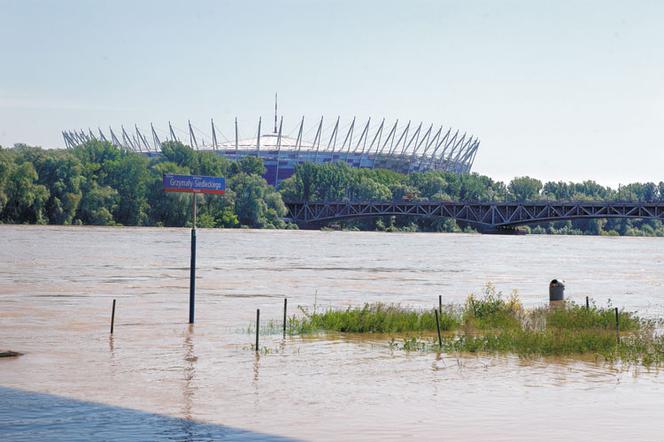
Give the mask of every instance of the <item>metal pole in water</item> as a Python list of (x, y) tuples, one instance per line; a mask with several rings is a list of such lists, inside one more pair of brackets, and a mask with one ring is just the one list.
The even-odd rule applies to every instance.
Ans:
[(620, 343), (620, 331), (619, 316), (619, 312), (618, 307), (615, 307), (615, 312), (616, 330), (616, 334), (618, 343)]
[(260, 309), (257, 309), (256, 316), (256, 327), (255, 346), (255, 351), (258, 352), (259, 350), (259, 337), (260, 317)]
[(192, 202), (193, 220), (191, 234), (191, 251), (190, 274), (190, 285), (189, 308), (189, 323), (194, 324), (195, 308), (195, 285), (196, 263), (196, 193), (192, 193), (192, 197), (193, 203)]
[(437, 332), (439, 347), (443, 348), (442, 347), (442, 341), (440, 327), (440, 322), (439, 317), (438, 310), (434, 309), (436, 321)]
[(114, 330), (114, 322), (116, 303), (116, 299), (113, 299), (112, 306), (111, 324), (110, 327), (110, 334), (113, 334)]
[(287, 314), (287, 298), (284, 298), (284, 303), (283, 322), (283, 337), (285, 340), (286, 334)]

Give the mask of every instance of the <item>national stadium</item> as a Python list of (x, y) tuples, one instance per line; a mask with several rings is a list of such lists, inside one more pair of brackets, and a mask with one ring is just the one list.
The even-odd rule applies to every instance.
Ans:
[(265, 128), (261, 117), (251, 131), (251, 136), (240, 136), (237, 117), (228, 137), (211, 120), (208, 130), (201, 129), (187, 121), (185, 131), (168, 122), (168, 130), (158, 130), (151, 122), (149, 131), (141, 131), (137, 124), (128, 130), (123, 126), (114, 130), (111, 126), (105, 133), (100, 127), (95, 133), (91, 130), (64, 130), (62, 134), (67, 149), (92, 140), (108, 141), (119, 148), (152, 156), (160, 155), (162, 143), (166, 141), (180, 141), (198, 150), (210, 151), (231, 160), (252, 156), (263, 159), (266, 170), (264, 177), (272, 186), (293, 175), (297, 165), (307, 162), (318, 163), (344, 162), (355, 168), (383, 168), (402, 173), (430, 171), (444, 171), (462, 174), (471, 171), (480, 143), (478, 138), (466, 133), (440, 125), (395, 121), (389, 122), (384, 118), (376, 121), (369, 118), (365, 121), (354, 118), (342, 124), (340, 117), (327, 120), (323, 117), (312, 122), (303, 117), (286, 130), (283, 117), (278, 117), (276, 100), (272, 127)]

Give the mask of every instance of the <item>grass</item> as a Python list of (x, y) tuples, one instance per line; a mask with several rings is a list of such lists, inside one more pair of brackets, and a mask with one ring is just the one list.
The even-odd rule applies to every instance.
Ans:
[[(433, 310), (425, 311), (419, 311), (400, 307), (399, 305), (377, 303), (375, 304), (367, 304), (359, 308), (348, 308), (344, 310), (337, 310), (329, 309), (321, 313), (305, 314), (304, 318), (300, 319), (294, 317), (289, 319), (289, 329), (292, 334), (304, 334), (321, 331), (332, 331), (354, 333), (397, 333), (430, 331), (436, 329), (436, 322)], [(460, 318), (451, 311), (443, 310), (441, 317), (441, 330), (447, 331), (458, 328)]]
[(600, 307), (594, 304), (587, 308), (568, 301), (560, 306), (524, 309), (515, 293), (505, 298), (489, 284), (482, 296), (470, 295), (463, 306), (445, 306), (441, 314), (442, 347), (438, 345), (434, 311), (411, 309), (395, 304), (377, 303), (337, 310), (331, 308), (324, 311), (310, 313), (304, 309), (302, 318), (290, 317), (287, 330), (291, 334), (305, 334), (331, 331), (345, 333), (382, 333), (398, 335), (399, 340), (392, 338), (390, 348), (408, 351), (430, 351), (484, 353), (510, 353), (522, 356), (548, 356), (595, 355), (606, 360), (632, 362), (648, 365), (664, 363), (664, 337), (657, 335), (654, 321), (642, 319), (632, 312), (619, 311), (620, 336), (616, 333), (615, 310), (611, 305)]

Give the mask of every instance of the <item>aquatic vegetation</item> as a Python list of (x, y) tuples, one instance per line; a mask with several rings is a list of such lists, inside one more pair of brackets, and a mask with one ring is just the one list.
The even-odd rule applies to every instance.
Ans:
[(397, 335), (389, 341), (389, 347), (396, 350), (477, 353), (510, 353), (526, 357), (541, 356), (593, 355), (608, 361), (620, 361), (656, 365), (664, 363), (664, 336), (658, 336), (655, 321), (641, 318), (634, 313), (622, 310), (618, 311), (619, 330), (616, 329), (616, 310), (610, 304), (603, 308), (593, 304), (587, 307), (568, 302), (553, 306), (525, 309), (514, 292), (506, 299), (489, 284), (482, 296), (470, 295), (463, 306), (446, 306), (441, 313), (441, 346), (435, 337), (436, 329), (434, 309), (418, 310), (394, 304), (377, 303), (337, 310), (331, 308), (322, 312), (302, 310), (303, 317), (289, 317), (288, 328), (289, 334), (302, 334), (331, 331), (345, 333), (383, 333)]
[(492, 284), (487, 284), (485, 288), (483, 297), (479, 297), (472, 294), (467, 298), (462, 314), (463, 323), (466, 329), (471, 328), (482, 330), (497, 328), (506, 329), (518, 328), (521, 324), (524, 311), (523, 307), (517, 295), (514, 291), (507, 300), (503, 299), (501, 292), (497, 292), (495, 288)]
[[(405, 308), (395, 304), (374, 303), (357, 308), (349, 307), (344, 310), (329, 309), (321, 313), (315, 312), (309, 313), (303, 310), (304, 318), (289, 317), (288, 331), (292, 334), (302, 334), (320, 331), (332, 331), (356, 333), (393, 333), (429, 331), (436, 330), (436, 322), (434, 310), (417, 310)], [(462, 317), (450, 309), (444, 309), (441, 314), (440, 319), (441, 330), (445, 331), (458, 329)]]
[[(548, 327), (553, 327), (571, 329), (587, 329), (594, 328), (615, 329), (615, 310), (610, 304), (605, 308), (599, 307), (594, 304), (587, 308), (570, 301), (566, 301), (564, 308), (542, 308), (531, 313), (531, 316), (541, 315), (545, 318)], [(625, 331), (636, 331), (647, 324), (633, 313), (624, 311), (619, 311), (619, 318), (620, 330)]]

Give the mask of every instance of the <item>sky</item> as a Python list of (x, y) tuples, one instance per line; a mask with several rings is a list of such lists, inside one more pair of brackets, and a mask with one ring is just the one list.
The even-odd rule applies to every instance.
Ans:
[(241, 136), (255, 135), (258, 116), (272, 120), (274, 93), (279, 93), (279, 108), (287, 133), (294, 130), (302, 116), (312, 122), (324, 115), (330, 121), (339, 114), (343, 120), (371, 118), (440, 124), (473, 134), (482, 141), (473, 170), (504, 181), (527, 175), (546, 180), (578, 181), (592, 179), (606, 185), (664, 180), (664, 1), (427, 0), (391, 1), (272, 0), (268, 1), (62, 1), (0, 0), (0, 145), (19, 143), (63, 148), (61, 130), (115, 127), (148, 129), (151, 122), (164, 135), (169, 121), (184, 131), (188, 120), (205, 133), (211, 117), (224, 134), (231, 137), (234, 117), (239, 119)]

